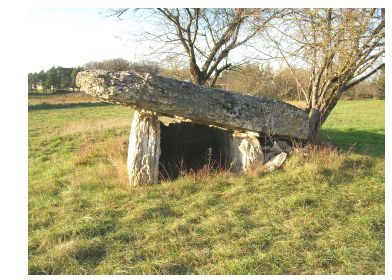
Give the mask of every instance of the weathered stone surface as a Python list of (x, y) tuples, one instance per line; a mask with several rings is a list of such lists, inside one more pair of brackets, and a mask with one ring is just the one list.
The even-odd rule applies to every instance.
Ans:
[(253, 167), (258, 164), (263, 164), (263, 153), (258, 139), (253, 135), (246, 133), (242, 133), (234, 132), (232, 137), (229, 142), (230, 150), (231, 169), (235, 172), (245, 172), (249, 170)]
[(288, 154), (291, 154), (292, 152), (292, 147), (285, 141), (284, 141), (279, 140), (274, 142), (272, 147), (270, 151), (269, 152), (276, 154), (278, 154), (282, 152), (284, 152)]
[(132, 122), (129, 141), (128, 156), (128, 174), (130, 186), (141, 186), (155, 183), (158, 179), (160, 148), (160, 123), (158, 120), (157, 116), (150, 112), (136, 111), (135, 110)]
[(104, 101), (156, 112), (160, 115), (171, 117), (179, 116), (200, 124), (211, 125), (233, 130), (259, 132), (275, 135), (287, 136), (302, 139), (307, 139), (309, 128), (309, 118), (305, 112), (289, 104), (270, 99), (245, 95), (213, 88), (206, 87), (168, 78), (159, 76), (155, 76), (145, 73), (123, 71), (119, 72), (114, 72), (99, 70), (89, 70), (78, 73), (77, 78), (77, 84), (83, 91)]
[(267, 172), (271, 172), (277, 169), (283, 164), (287, 157), (287, 155), (285, 152), (281, 152), (281, 153), (277, 155), (274, 157), (264, 165), (265, 169)]

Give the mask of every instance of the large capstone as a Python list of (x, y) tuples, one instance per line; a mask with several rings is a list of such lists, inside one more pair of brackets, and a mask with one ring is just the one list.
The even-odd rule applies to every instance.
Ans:
[(213, 125), (223, 128), (238, 131), (246, 131), (291, 137), (301, 139), (306, 139), (309, 131), (309, 118), (305, 111), (286, 103), (271, 99), (246, 95), (214, 88), (197, 85), (156, 75), (151, 75), (146, 73), (122, 71), (118, 72), (99, 70), (80, 71), (77, 76), (77, 85), (88, 94), (109, 102), (155, 112), (159, 115), (173, 117), (177, 116), (188, 119), (195, 123), (206, 125)]

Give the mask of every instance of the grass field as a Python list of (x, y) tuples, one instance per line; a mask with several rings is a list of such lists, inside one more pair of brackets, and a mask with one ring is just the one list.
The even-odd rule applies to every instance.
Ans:
[(214, 173), (202, 176), (188, 175), (171, 182), (167, 181), (147, 188), (128, 189), (126, 171), (127, 140), (132, 111), (124, 107), (94, 102), (87, 97), (65, 96), (29, 97), (29, 156), (28, 160), (29, 234), (28, 254), (29, 260), (29, 274), (384, 274), (384, 199), (384, 101), (341, 101), (323, 128), (323, 138), (340, 149), (330, 148), (299, 150), (287, 160), (282, 169), (270, 174), (237, 176), (225, 173)]

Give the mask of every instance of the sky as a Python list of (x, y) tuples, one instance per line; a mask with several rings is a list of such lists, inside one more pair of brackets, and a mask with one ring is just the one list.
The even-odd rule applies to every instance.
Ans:
[[(28, 12), (28, 60), (27, 71), (32, 72), (38, 72), (42, 70), (47, 70), (53, 66), (71, 67), (82, 66), (88, 62), (121, 57), (130, 61), (153, 60), (158, 58), (147, 55), (154, 47), (153, 43), (141, 42), (139, 34), (144, 30), (150, 31), (158, 27), (152, 23), (153, 18), (148, 18), (148, 13), (138, 9), (137, 14), (128, 12), (119, 20), (115, 17), (108, 17), (108, 9), (100, 8), (31, 8)], [(241, 59), (241, 50), (233, 50), (231, 56)]]
[[(158, 27), (152, 23), (155, 19), (147, 17), (149, 13), (139, 10), (136, 14), (129, 12), (123, 16), (122, 20), (108, 16), (108, 9), (102, 8), (29, 8), (28, 13), (28, 40), (29, 44), (27, 56), (28, 60), (27, 68), (28, 72), (38, 72), (42, 70), (47, 70), (53, 66), (71, 67), (82, 66), (88, 62), (121, 57), (129, 61), (152, 60), (158, 59), (147, 54), (155, 47), (153, 43), (141, 42), (139, 34), (144, 30), (150, 31)], [(236, 49), (231, 52), (231, 58), (241, 60), (244, 55), (240, 49)]]
[[(140, 42), (140, 34), (144, 30), (150, 31), (160, 27), (153, 23), (153, 17), (148, 18), (148, 13), (143, 10), (138, 10), (137, 13), (128, 12), (124, 15), (122, 21), (112, 16), (108, 16), (108, 8), (29, 8), (28, 13), (27, 35), (28, 41), (27, 56), (28, 60), (27, 67), (28, 72), (38, 72), (42, 70), (47, 70), (53, 66), (71, 67), (82, 66), (89, 62), (116, 58), (120, 57), (130, 61), (153, 60), (158, 59), (148, 55), (151, 50), (157, 46), (152, 43)], [(253, 62), (267, 64), (275, 69), (282, 68), (281, 61), (264, 60), (264, 56), (249, 48), (245, 52), (240, 47), (230, 52), (230, 60), (239, 61), (247, 56), (253, 57)], [(263, 40), (256, 44), (260, 49), (267, 50), (263, 45)]]
[(28, 11), (28, 30), (27, 34), (29, 44), (27, 50), (29, 59), (27, 68), (29, 72), (36, 72), (42, 70), (46, 70), (53, 66), (61, 66), (66, 67), (81, 66), (88, 62), (120, 57), (132, 61), (138, 60), (144, 55), (147, 50), (147, 46), (137, 43), (136, 31), (143, 27), (140, 20), (129, 17), (123, 20), (117, 20), (116, 18), (107, 16), (107, 9), (87, 8), (33, 8)]

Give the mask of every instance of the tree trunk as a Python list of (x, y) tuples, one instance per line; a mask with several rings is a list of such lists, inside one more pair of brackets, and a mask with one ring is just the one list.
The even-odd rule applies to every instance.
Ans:
[(321, 109), (321, 110), (313, 108), (311, 109), (309, 125), (309, 132), (308, 141), (312, 143), (316, 143), (320, 141), (320, 130), (322, 126), (327, 119), (334, 108), (340, 99), (344, 91), (339, 91), (335, 93), (334, 97), (326, 107)]
[(156, 183), (158, 179), (159, 162), (160, 152), (160, 123), (158, 120), (157, 116), (150, 112), (143, 112), (135, 111), (132, 122), (128, 150), (128, 174), (130, 186), (141, 186)]
[(208, 79), (206, 76), (205, 72), (201, 71), (196, 72), (195, 70), (191, 70), (191, 74), (192, 80), (193, 83), (199, 85), (205, 85), (207, 83)]
[(310, 113), (309, 130), (308, 141), (311, 143), (315, 143), (319, 142), (320, 138), (320, 136), (319, 134), (322, 123), (322, 117), (321, 113), (318, 109), (312, 108)]

